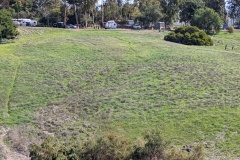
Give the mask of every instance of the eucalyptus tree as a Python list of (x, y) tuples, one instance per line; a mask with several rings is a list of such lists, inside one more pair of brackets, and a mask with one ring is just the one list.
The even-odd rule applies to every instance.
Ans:
[(204, 0), (183, 0), (180, 5), (179, 8), (179, 17), (181, 22), (185, 22), (186, 23), (191, 22), (192, 19), (197, 9), (204, 8), (205, 4), (203, 1)]
[(205, 2), (205, 6), (212, 9), (219, 14), (222, 19), (224, 19), (225, 14), (226, 16), (225, 0), (202, 0)]
[(198, 27), (199, 29), (203, 29), (207, 34), (211, 34), (215, 33), (213, 32), (214, 30), (218, 33), (220, 31), (220, 27), (224, 24), (223, 23), (218, 13), (213, 10), (214, 9), (208, 8), (200, 8), (202, 9), (198, 9), (193, 18), (191, 24)]
[(171, 25), (174, 19), (177, 18), (179, 10), (179, 7), (181, 3), (181, 0), (161, 0), (161, 5), (163, 16), (162, 20), (165, 22), (165, 25)]
[(143, 25), (147, 27), (152, 23), (152, 24), (158, 21), (163, 17), (161, 5), (161, 0), (138, 0), (140, 1), (135, 1), (135, 5), (139, 6), (138, 7), (138, 9), (136, 9), (134, 14), (136, 15), (135, 18), (136, 16), (135, 20), (140, 22)]
[(233, 20), (234, 23), (236, 20), (240, 20), (238, 19), (240, 16), (240, 0), (227, 0), (227, 2), (228, 13), (229, 17)]

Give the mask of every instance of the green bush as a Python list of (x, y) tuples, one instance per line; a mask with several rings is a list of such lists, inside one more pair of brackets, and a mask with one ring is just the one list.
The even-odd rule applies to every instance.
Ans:
[(132, 155), (132, 159), (135, 160), (144, 160), (161, 159), (165, 159), (166, 157), (165, 151), (167, 150), (170, 144), (170, 142), (163, 139), (161, 132), (158, 130), (154, 130), (147, 132), (147, 133), (144, 137), (144, 139), (146, 142), (144, 146), (145, 147), (137, 147), (133, 153)]
[(12, 39), (16, 37), (19, 33), (17, 30), (17, 26), (13, 23), (11, 17), (11, 13), (4, 9), (0, 10), (0, 39), (2, 42), (2, 39)]
[(234, 27), (232, 26), (227, 27), (226, 29), (229, 33), (233, 33), (234, 31)]
[[(77, 155), (76, 155), (74, 150), (68, 146), (67, 146), (62, 142), (61, 142), (54, 138), (50, 137), (47, 137), (40, 145), (38, 144), (33, 144), (30, 149), (30, 154), (31, 160), (42, 160), (46, 159), (50, 160), (65, 159), (77, 159)], [(76, 148), (78, 148), (77, 146)]]
[(126, 160), (130, 159), (130, 155), (132, 150), (132, 143), (128, 141), (125, 137), (120, 136), (115, 133), (111, 132), (107, 133), (106, 132), (103, 136), (96, 138), (98, 139), (93, 139), (83, 145), (83, 148), (79, 156), (83, 160), (91, 160), (89, 159), (96, 160)]
[(196, 26), (200, 29), (205, 31), (207, 34), (211, 34), (212, 35), (220, 32), (220, 29), (223, 23), (219, 14), (212, 9), (210, 8), (199, 8), (201, 9), (197, 9), (191, 21), (191, 25)]
[(170, 141), (165, 140), (159, 130), (151, 130), (146, 133), (143, 140), (139, 140), (140, 143), (132, 142), (127, 140), (126, 137), (120, 136), (118, 134), (111, 132), (95, 137), (90, 138), (90, 140), (83, 142), (81, 140), (77, 139), (70, 140), (69, 142), (65, 142), (53, 137), (49, 137), (44, 140), (41, 144), (34, 144), (30, 146), (30, 154), (31, 160), (56, 160), (60, 159), (69, 160), (128, 160), (151, 160), (155, 159), (162, 160), (204, 160), (205, 156), (204, 145), (202, 144), (196, 146), (192, 146), (190, 153), (181, 149), (171, 146)]
[(192, 27), (192, 26), (190, 27), (180, 27), (175, 30), (175, 31), (170, 33), (164, 37), (164, 40), (187, 45), (202, 45), (211, 46), (213, 45), (213, 41), (211, 39), (205, 32), (200, 30), (196, 27)]

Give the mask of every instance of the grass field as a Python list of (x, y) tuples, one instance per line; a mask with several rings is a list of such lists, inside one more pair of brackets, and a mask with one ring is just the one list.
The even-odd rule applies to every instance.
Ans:
[(163, 37), (166, 32), (150, 31), (110, 30), (68, 30), (44, 28), (20, 28), (21, 35), (15, 43), (0, 45), (0, 109), (1, 113), (0, 120), (0, 125), (19, 126), (26, 124), (40, 130), (46, 130), (57, 133), (60, 137), (66, 133), (75, 136), (79, 133), (79, 129), (85, 130), (80, 133), (86, 135), (107, 130), (112, 130), (124, 134), (130, 139), (134, 139), (150, 128), (160, 128), (166, 137), (170, 139), (177, 145), (192, 144), (196, 142), (205, 142), (211, 151), (215, 154), (226, 154), (240, 156), (240, 124), (240, 32), (229, 34), (222, 32), (219, 35), (212, 37), (217, 45), (211, 47), (199, 46), (188, 46), (164, 41)]

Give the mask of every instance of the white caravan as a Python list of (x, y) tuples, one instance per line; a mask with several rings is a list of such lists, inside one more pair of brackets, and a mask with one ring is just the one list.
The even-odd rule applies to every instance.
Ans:
[(112, 20), (105, 23), (105, 29), (116, 29), (117, 27), (117, 23), (114, 21)]
[[(20, 26), (37, 26), (37, 21), (29, 19), (18, 19), (16, 20), (18, 21)], [(13, 23), (14, 21), (15, 23), (16, 19), (13, 19)]]

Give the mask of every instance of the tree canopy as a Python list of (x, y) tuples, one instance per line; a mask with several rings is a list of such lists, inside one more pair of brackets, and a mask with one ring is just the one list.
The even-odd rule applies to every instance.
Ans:
[(220, 28), (223, 23), (218, 13), (214, 11), (214, 10), (210, 8), (205, 8), (207, 9), (200, 8), (202, 9), (198, 9), (193, 17), (191, 24), (198, 27), (199, 28), (206, 31), (206, 33), (210, 34), (213, 31), (219, 32), (220, 30)]

